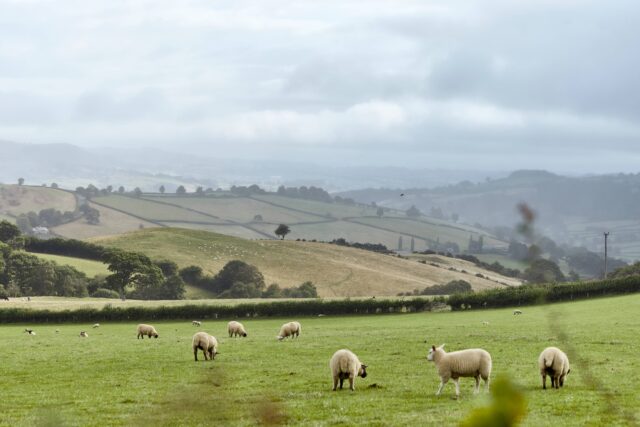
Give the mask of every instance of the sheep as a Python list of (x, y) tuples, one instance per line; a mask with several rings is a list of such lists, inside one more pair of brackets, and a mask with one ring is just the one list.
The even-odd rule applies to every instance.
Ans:
[(456, 397), (459, 397), (459, 377), (474, 377), (476, 382), (474, 394), (479, 393), (480, 377), (484, 380), (486, 390), (488, 391), (492, 364), (491, 356), (488, 352), (482, 349), (469, 349), (447, 353), (444, 349), (444, 344), (438, 347), (432, 346), (427, 356), (427, 360), (434, 362), (441, 380), (436, 396), (440, 395), (443, 388), (450, 378), (453, 380), (456, 388)]
[(193, 326), (197, 326), (199, 327), (201, 326), (201, 322), (196, 320), (193, 320), (192, 323)]
[(158, 338), (159, 335), (153, 326), (145, 324), (139, 324), (137, 327), (137, 338), (140, 339), (140, 338), (144, 339), (144, 335), (147, 335), (150, 339), (153, 335), (154, 338)]
[(338, 381), (342, 390), (344, 379), (349, 379), (350, 388), (351, 392), (355, 390), (355, 379), (358, 375), (364, 379), (367, 375), (366, 369), (367, 365), (362, 364), (354, 353), (346, 349), (342, 349), (335, 352), (330, 360), (329, 364), (333, 379), (333, 391), (337, 391)]
[(98, 328), (101, 326), (99, 325), (101, 324), (97, 323), (93, 325), (92, 328)]
[(546, 389), (546, 377), (548, 374), (551, 378), (551, 382), (552, 388), (556, 388), (563, 387), (565, 378), (571, 372), (568, 356), (562, 351), (555, 347), (548, 347), (543, 350), (538, 359), (538, 363), (542, 380), (543, 389)]
[(194, 358), (196, 362), (198, 361), (197, 357), (197, 353), (198, 349), (203, 351), (205, 360), (214, 360), (216, 354), (218, 354), (217, 348), (218, 344), (217, 339), (210, 335), (205, 332), (198, 332), (193, 336), (192, 345), (194, 354)]
[(36, 332), (34, 330), (30, 329), (26, 328), (28, 329), (26, 329), (23, 331), (30, 335), (36, 335)]
[(522, 313), (522, 311), (520, 310), (514, 310), (513, 313), (513, 315), (521, 315)]
[(279, 341), (290, 336), (293, 338), (298, 337), (301, 331), (301, 324), (298, 322), (291, 322), (283, 324), (277, 337), (276, 337)]
[(88, 333), (84, 331), (81, 331), (79, 336), (84, 338), (88, 337)]
[(228, 324), (228, 329), (229, 337), (235, 336), (239, 336), (246, 337), (247, 333), (243, 326), (240, 322), (234, 321), (230, 321)]
[(489, 321), (483, 321), (482, 324), (486, 326), (488, 326), (490, 324)]

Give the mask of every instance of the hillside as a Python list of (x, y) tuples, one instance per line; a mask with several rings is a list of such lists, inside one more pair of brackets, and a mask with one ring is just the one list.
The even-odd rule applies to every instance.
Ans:
[[(180, 266), (199, 265), (209, 274), (216, 274), (228, 261), (239, 259), (258, 267), (265, 277), (266, 283), (277, 283), (284, 287), (296, 286), (309, 280), (316, 284), (319, 294), (324, 297), (345, 296), (386, 296), (460, 279), (467, 280), (476, 290), (504, 286), (497, 281), (515, 286), (520, 282), (477, 268), (473, 264), (460, 260), (443, 258), (438, 262), (441, 268), (419, 262), (357, 249), (322, 243), (269, 240), (253, 241), (209, 232), (171, 228), (156, 228), (137, 231), (123, 235), (93, 239), (97, 243), (126, 250), (142, 252), (155, 259), (171, 259)], [(490, 279), (476, 277), (475, 273), (481, 273)]]

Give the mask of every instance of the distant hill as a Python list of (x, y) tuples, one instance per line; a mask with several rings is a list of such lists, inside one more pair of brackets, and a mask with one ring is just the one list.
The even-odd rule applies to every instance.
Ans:
[[(342, 196), (369, 203), (373, 201), (380, 205), (398, 209), (406, 209), (413, 204), (424, 212), (441, 211), (446, 219), (457, 213), (461, 222), (491, 227), (498, 226), (512, 228), (520, 220), (516, 208), (517, 203), (526, 202), (537, 214), (535, 225), (538, 231), (561, 243), (586, 247), (595, 252), (603, 251), (603, 231), (610, 231), (610, 254), (630, 260), (640, 259), (640, 174), (626, 174), (574, 177), (561, 176), (544, 171), (527, 170), (514, 172), (504, 178), (475, 183), (465, 181), (457, 184), (428, 189), (416, 188), (398, 190), (392, 189), (366, 189), (339, 193)], [(399, 192), (406, 194), (402, 198), (398, 197)]]
[[(309, 280), (316, 284), (319, 294), (324, 297), (343, 296), (374, 296), (393, 295), (459, 279), (467, 280), (476, 289), (481, 289), (506, 286), (497, 282), (518, 286), (519, 281), (482, 270), (465, 261), (443, 257), (432, 261), (437, 267), (429, 264), (342, 246), (321, 243), (272, 240), (254, 241), (208, 232), (171, 228), (157, 228), (129, 233), (125, 235), (95, 239), (97, 243), (126, 250), (142, 252), (155, 259), (171, 259), (181, 266), (200, 265), (208, 274), (216, 274), (228, 261), (239, 259), (258, 267), (265, 277), (267, 283), (277, 283), (284, 287), (296, 286)], [(477, 272), (489, 278), (477, 277)]]

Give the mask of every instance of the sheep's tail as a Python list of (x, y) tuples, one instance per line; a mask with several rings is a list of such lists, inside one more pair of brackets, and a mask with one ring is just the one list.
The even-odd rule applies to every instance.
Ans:
[(550, 358), (544, 358), (544, 364), (546, 368), (550, 368), (552, 366), (554, 359), (555, 355)]

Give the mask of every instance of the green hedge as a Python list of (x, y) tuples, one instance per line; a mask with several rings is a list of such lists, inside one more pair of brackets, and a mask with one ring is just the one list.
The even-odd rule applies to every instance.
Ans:
[(102, 309), (85, 309), (57, 311), (16, 308), (0, 309), (0, 323), (48, 323), (114, 321), (130, 321), (214, 319), (229, 319), (241, 317), (270, 317), (301, 316), (374, 314), (428, 311), (438, 304), (442, 304), (442, 301), (417, 298), (408, 300), (386, 300), (382, 299), (325, 301), (321, 300), (301, 301), (288, 301), (264, 303), (250, 303), (234, 305), (194, 305), (147, 307), (112, 307), (109, 303)]
[(517, 287), (495, 289), (474, 293), (467, 293), (451, 295), (447, 301), (453, 311), (469, 309), (494, 308), (540, 304), (552, 302), (569, 301), (573, 300), (640, 292), (640, 276), (630, 276), (625, 278), (583, 282), (539, 285), (525, 285)]

